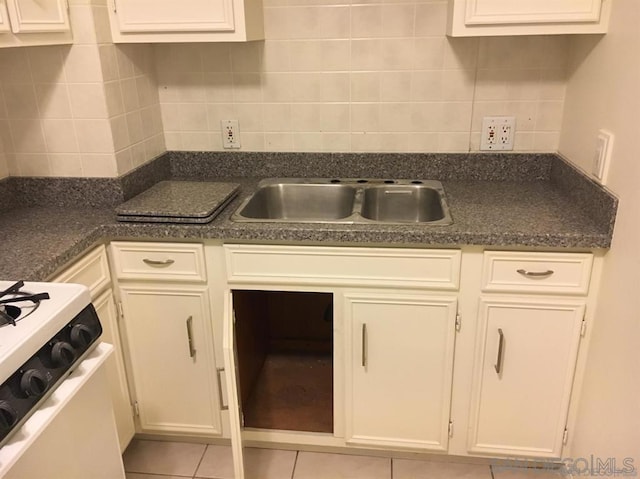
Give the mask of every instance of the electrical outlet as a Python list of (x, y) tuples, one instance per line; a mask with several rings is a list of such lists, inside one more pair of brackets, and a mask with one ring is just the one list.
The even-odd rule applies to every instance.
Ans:
[(515, 131), (515, 117), (503, 116), (499, 117), (484, 117), (482, 126), (481, 137), (480, 150), (513, 150)]
[(601, 184), (605, 184), (607, 176), (613, 146), (614, 136), (611, 132), (604, 130), (600, 130), (598, 133), (596, 148), (593, 161), (592, 172), (595, 178), (599, 180)]
[(238, 149), (241, 147), (240, 140), (240, 136), (238, 120), (221, 120), (221, 125), (223, 148), (226, 149)]

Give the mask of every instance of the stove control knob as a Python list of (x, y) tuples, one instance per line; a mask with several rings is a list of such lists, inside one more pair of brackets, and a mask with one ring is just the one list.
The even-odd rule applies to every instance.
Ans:
[(35, 369), (28, 369), (22, 376), (20, 383), (20, 387), (23, 393), (28, 397), (38, 397), (43, 395), (49, 387), (49, 381), (43, 373)]
[(10, 431), (11, 427), (15, 425), (18, 419), (18, 414), (8, 401), (0, 400), (0, 433)]
[(77, 348), (85, 348), (91, 343), (94, 338), (94, 334), (92, 330), (87, 326), (82, 324), (77, 324), (72, 327), (70, 334), (70, 339), (73, 346)]
[(51, 352), (51, 358), (55, 366), (59, 367), (68, 366), (74, 362), (76, 358), (76, 353), (74, 348), (68, 342), (62, 341), (57, 341), (53, 346)]

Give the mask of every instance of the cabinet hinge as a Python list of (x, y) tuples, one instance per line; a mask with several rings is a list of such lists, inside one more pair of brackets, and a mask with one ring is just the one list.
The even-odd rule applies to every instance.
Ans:
[(240, 416), (241, 427), (244, 427), (245, 425), (245, 417), (243, 411), (242, 413), (241, 411)]
[(122, 303), (123, 302), (119, 301), (116, 303), (118, 315), (118, 319), (122, 318), (124, 316)]
[(453, 421), (450, 421), (448, 425), (448, 435), (449, 437), (453, 437)]
[(586, 333), (587, 326), (586, 321), (586, 319), (583, 319), (582, 322), (581, 327), (581, 331), (580, 333), (581, 337), (584, 337)]
[(139, 416), (140, 415), (139, 406), (137, 401), (136, 400), (133, 404), (133, 412), (135, 416)]
[(456, 314), (455, 324), (455, 328), (458, 333), (461, 329), (461, 315), (458, 311)]
[(569, 429), (565, 428), (563, 434), (563, 438), (562, 442), (565, 446), (567, 444), (568, 438), (568, 430)]

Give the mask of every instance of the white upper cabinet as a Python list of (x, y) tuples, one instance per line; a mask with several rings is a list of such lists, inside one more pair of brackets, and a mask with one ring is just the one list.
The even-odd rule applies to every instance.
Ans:
[(6, 4), (5, 6), (4, 2), (0, 1), (0, 33), (6, 32), (10, 32), (11, 31), (11, 27), (9, 22), (8, 13), (6, 9)]
[(7, 0), (7, 6), (10, 14), (12, 31), (15, 33), (23, 33), (27, 32), (38, 33), (65, 32), (70, 30), (69, 19), (66, 2), (62, 0)]
[(0, 0), (0, 47), (46, 45), (72, 43), (71, 31), (67, 4), (65, 0)]
[(559, 34), (592, 33), (606, 33), (608, 24), (611, 0), (449, 0), (448, 36), (486, 36), (509, 35)]
[(110, 0), (111, 26), (114, 42), (118, 43), (157, 42), (191, 42), (244, 41), (264, 39), (262, 0), (184, 0), (178, 3), (171, 0)]

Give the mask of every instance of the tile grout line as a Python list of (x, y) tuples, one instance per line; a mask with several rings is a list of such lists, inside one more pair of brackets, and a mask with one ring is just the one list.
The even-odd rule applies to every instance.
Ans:
[(300, 451), (298, 450), (296, 453), (292, 470), (291, 479), (294, 479), (295, 477), (295, 472), (299, 455)]
[(191, 479), (195, 479), (197, 476), (199, 468), (200, 467), (208, 449), (209, 446), (210, 445), (206, 444), (200, 459), (197, 464)]

